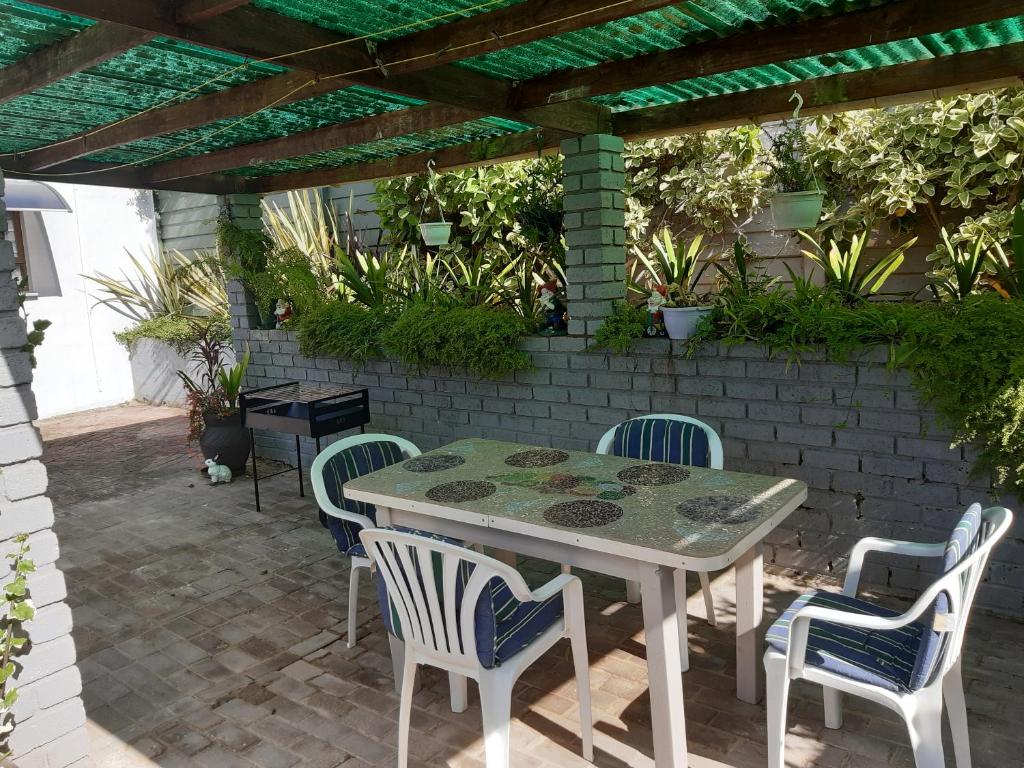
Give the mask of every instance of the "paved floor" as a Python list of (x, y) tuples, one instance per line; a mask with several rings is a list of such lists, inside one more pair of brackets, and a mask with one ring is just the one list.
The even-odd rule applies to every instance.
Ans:
[[(347, 564), (316, 520), (311, 500), (296, 498), (294, 473), (265, 482), (263, 513), (256, 513), (248, 480), (209, 488), (184, 442), (186, 423), (181, 411), (135, 405), (51, 420), (41, 423), (81, 666), (95, 764), (104, 768), (196, 766), (203, 768), (394, 766), (398, 699), (394, 694), (386, 640), (370, 588), (362, 590), (359, 646), (349, 651), (340, 637), (346, 603)], [(639, 608), (622, 603), (621, 584), (585, 573), (599, 767), (652, 766), (642, 624)], [(765, 766), (764, 709), (734, 699), (731, 586), (724, 576), (714, 583), (724, 625), (716, 630), (691, 616), (692, 670), (684, 677), (691, 766)], [(978, 615), (970, 631), (965, 656), (976, 768), (1024, 766), (1022, 624)], [(818, 692), (811, 686), (795, 687), (788, 757), (793, 765), (838, 768), (913, 765), (903, 727), (883, 710), (852, 702), (843, 731), (824, 730)], [(567, 644), (561, 644), (524, 676), (515, 691), (512, 768), (586, 765), (578, 756), (577, 705)], [(447, 708), (447, 679), (428, 669), (414, 704), (412, 748), (415, 766), (483, 766), (479, 706), (457, 716)], [(783, 575), (770, 575), (767, 594), (771, 616), (802, 587)], [(532, 582), (554, 572), (545, 564), (520, 562)], [(690, 605), (699, 617), (699, 595)]]

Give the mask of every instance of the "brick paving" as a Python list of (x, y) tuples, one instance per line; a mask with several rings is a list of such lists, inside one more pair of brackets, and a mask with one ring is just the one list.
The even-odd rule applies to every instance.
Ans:
[[(74, 621), (94, 763), (103, 768), (198, 766), (202, 768), (366, 767), (394, 765), (398, 708), (385, 636), (370, 588), (361, 591), (359, 645), (349, 651), (342, 639), (348, 564), (316, 520), (311, 499), (296, 498), (294, 474), (266, 481), (262, 514), (255, 511), (248, 477), (229, 486), (208, 487), (184, 443), (185, 419), (176, 409), (130, 406), (41, 422)], [(621, 583), (585, 573), (598, 766), (652, 766), (642, 624), (639, 607), (624, 604)], [(691, 766), (764, 766), (764, 709), (734, 699), (731, 584), (724, 575), (714, 583), (722, 621), (717, 630), (691, 617), (691, 670), (684, 679)], [(1024, 766), (1024, 733), (1018, 724), (1024, 701), (1024, 665), (1019, 654), (1022, 624), (978, 614), (969, 632), (965, 662), (975, 767)], [(901, 723), (880, 708), (850, 701), (844, 730), (825, 731), (817, 688), (799, 685), (794, 688), (788, 757), (793, 765), (844, 768), (913, 765)], [(525, 674), (515, 691), (512, 766), (546, 768), (586, 765), (578, 755), (577, 708), (568, 645), (563, 642)], [(480, 715), (472, 685), (470, 710), (456, 716), (447, 707), (447, 679), (437, 671), (425, 670), (414, 704), (413, 765), (479, 768), (483, 763)], [(766, 599), (771, 617), (805, 586), (785, 574), (769, 574)], [(531, 583), (554, 574), (553, 565), (520, 561)], [(699, 594), (691, 606), (700, 617)]]

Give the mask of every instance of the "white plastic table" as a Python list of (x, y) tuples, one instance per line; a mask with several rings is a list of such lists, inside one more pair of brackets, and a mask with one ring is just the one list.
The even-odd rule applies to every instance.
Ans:
[[(755, 703), (763, 691), (761, 622), (763, 602), (762, 542), (766, 535), (807, 499), (806, 484), (795, 480), (642, 461), (605, 455), (564, 451), (469, 438), (346, 483), (346, 497), (376, 505), (378, 524), (407, 526), (631, 580), (641, 582), (655, 758), (657, 768), (679, 768), (687, 764), (679, 631), (685, 631), (685, 605), (677, 615), (673, 581), (688, 569), (715, 571), (736, 565), (737, 696)], [(393, 654), (401, 654), (401, 643), (392, 643)]]

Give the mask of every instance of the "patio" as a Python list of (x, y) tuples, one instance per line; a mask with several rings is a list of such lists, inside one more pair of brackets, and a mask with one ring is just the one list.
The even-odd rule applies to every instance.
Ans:
[[(262, 767), (394, 765), (398, 699), (394, 692), (386, 638), (372, 590), (362, 590), (359, 645), (349, 651), (342, 639), (348, 564), (316, 519), (312, 498), (298, 499), (290, 475), (263, 484), (263, 513), (256, 513), (247, 477), (229, 486), (208, 487), (185, 445), (183, 411), (132, 405), (41, 422), (68, 588), (94, 764), (105, 768), (258, 766)], [(597, 766), (653, 765), (640, 607), (622, 602), (622, 582), (584, 573), (596, 724)], [(717, 629), (691, 618), (691, 670), (684, 676), (690, 766), (763, 766), (765, 762), (765, 709), (735, 700), (731, 587), (721, 578), (714, 587), (723, 625)], [(964, 659), (974, 761), (978, 768), (1001, 768), (1019, 763), (1024, 735), (1017, 726), (1024, 672), (1017, 649), (1021, 624), (976, 613), (969, 629)], [(786, 760), (794, 765), (836, 768), (914, 765), (902, 724), (886, 711), (850, 699), (843, 730), (825, 730), (818, 687), (796, 685)], [(526, 674), (515, 690), (512, 765), (522, 768), (580, 765), (574, 684), (566, 644), (561, 644)], [(467, 713), (451, 714), (446, 677), (428, 669), (414, 702), (412, 752), (415, 766), (483, 766), (480, 716), (473, 685)], [(766, 599), (769, 620), (808, 584), (768, 568)], [(555, 565), (519, 560), (531, 584), (552, 576)], [(690, 606), (700, 616), (699, 591)]]

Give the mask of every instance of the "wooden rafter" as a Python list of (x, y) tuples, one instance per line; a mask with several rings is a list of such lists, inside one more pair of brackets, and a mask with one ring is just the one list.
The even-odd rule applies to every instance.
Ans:
[(586, 132), (608, 129), (611, 120), (608, 111), (594, 104), (564, 106), (558, 111), (545, 109), (518, 111), (510, 107), (511, 83), (447, 65), (403, 73), (399, 65), (382, 70), (371, 57), (362, 42), (353, 42), (338, 33), (259, 8), (244, 6), (236, 8), (214, 19), (186, 25), (177, 24), (157, 0), (133, 0), (132, 4), (107, 0), (37, 0), (41, 5), (102, 20), (134, 26), (149, 22), (151, 31), (259, 60), (272, 60), (279, 64), (309, 72), (312, 76), (338, 79), (338, 88), (357, 83), (416, 98), (476, 110), (482, 115), (495, 115), (558, 129)]
[(1019, 86), (1024, 78), (1024, 43), (969, 53), (810, 80), (803, 82), (621, 113), (615, 117), (615, 132), (628, 138), (643, 138), (701, 131), (750, 123), (763, 123), (781, 119), (792, 114), (791, 96), (795, 90), (805, 98), (801, 113), (806, 116), (859, 109), (876, 108), (936, 99), (960, 93), (987, 90), (1000, 87)]
[[(622, 113), (615, 117), (615, 132), (629, 139), (684, 133), (780, 119), (792, 113), (791, 95), (796, 90), (806, 97), (802, 114), (810, 115), (917, 102), (965, 92), (974, 92), (1021, 84), (1024, 77), (1024, 43), (971, 53), (812, 80), (804, 82)], [(438, 168), (464, 167), (527, 157), (538, 151), (537, 136), (532, 132), (494, 141), (461, 145), (438, 151), (344, 167), (287, 174), (253, 179), (249, 191), (262, 192), (376, 179), (419, 172), (432, 157)], [(540, 146), (546, 150), (558, 145), (557, 137), (541, 137)]]
[(149, 33), (134, 28), (100, 22), (68, 38), (31, 54), (23, 59), (0, 70), (0, 103), (6, 102), (87, 69), (148, 41), (153, 36)]
[(181, 0), (175, 8), (175, 17), (178, 22), (186, 24), (198, 23), (222, 14), (241, 6), (248, 4), (251, 0)]
[(515, 89), (514, 105), (525, 108), (604, 95), (800, 58), (839, 52), (854, 48), (916, 37), (1024, 14), (1024, 0), (902, 0), (898, 2), (854, 12), (774, 27), (629, 59), (606, 62), (586, 69), (563, 72), (525, 82)]
[(146, 168), (148, 177), (154, 181), (160, 181), (219, 172), (301, 156), (403, 135), (418, 133), (474, 119), (477, 113), (445, 105), (434, 104), (386, 113), (260, 142), (238, 146), (197, 156), (184, 157)]
[(55, 167), (42, 174), (34, 173), (26, 175), (17, 169), (4, 169), (5, 178), (28, 178), (32, 180), (87, 184), (86, 185), (165, 190), (217, 194), (242, 193), (249, 191), (250, 182), (242, 176), (216, 174), (178, 179), (165, 182), (155, 182), (148, 179), (144, 168), (125, 168), (119, 165), (78, 160), (74, 160)]

